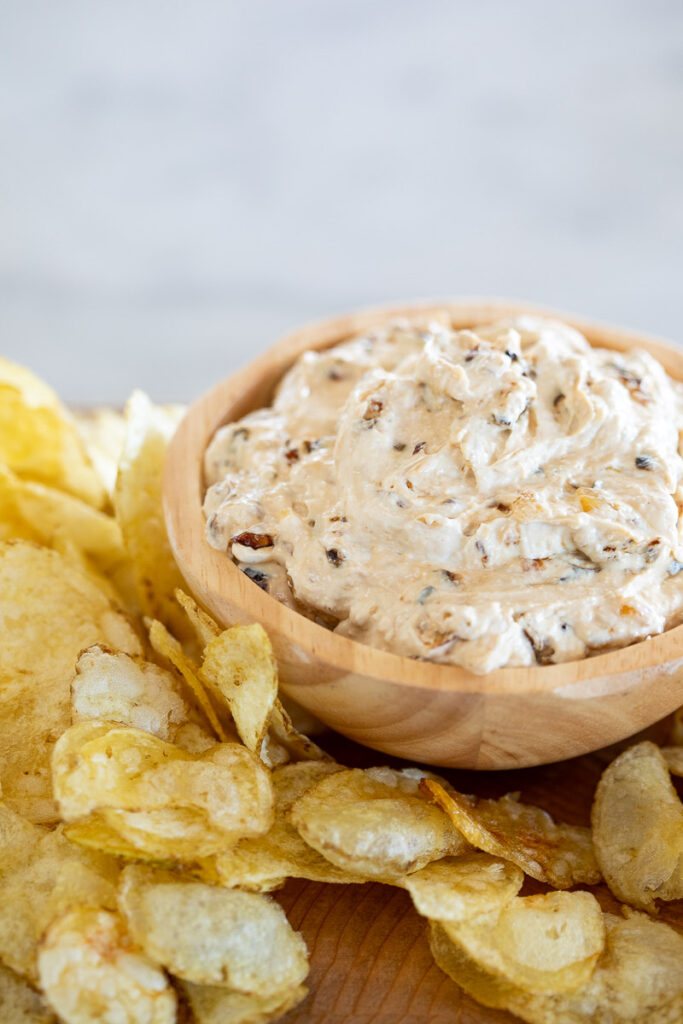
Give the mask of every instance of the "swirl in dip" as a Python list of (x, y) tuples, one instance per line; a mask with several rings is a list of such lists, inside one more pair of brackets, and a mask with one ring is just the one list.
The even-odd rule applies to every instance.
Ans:
[(207, 539), (213, 547), (226, 550), (253, 581), (281, 601), (346, 636), (402, 655), (461, 665), (480, 674), (508, 665), (560, 662), (631, 643), (683, 621), (682, 460), (679, 454), (679, 429), (683, 424), (683, 388), (646, 352), (619, 353), (593, 348), (576, 330), (556, 321), (525, 317), (460, 332), (433, 321), (426, 329), (400, 321), (322, 352), (307, 351), (284, 377), (271, 405), (218, 430), (205, 455)]

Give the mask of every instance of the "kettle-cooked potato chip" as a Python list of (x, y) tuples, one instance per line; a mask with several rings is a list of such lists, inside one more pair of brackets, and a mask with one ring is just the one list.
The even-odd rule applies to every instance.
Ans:
[(190, 635), (184, 614), (174, 599), (174, 590), (184, 582), (173, 557), (164, 521), (162, 505), (162, 475), (166, 449), (184, 410), (154, 406), (145, 394), (136, 390), (126, 406), (126, 434), (114, 492), (114, 506), (117, 520), (121, 528), (125, 545), (134, 567), (140, 606), (145, 614), (166, 623), (181, 640)]
[(423, 796), (419, 787), (423, 773), (409, 770), (401, 772), (386, 768), (373, 768), (365, 770), (355, 769), (332, 774), (318, 782), (293, 804), (289, 818), (306, 842), (334, 864), (346, 871), (370, 879), (396, 882), (404, 875), (446, 855), (464, 852), (467, 845), (461, 834), (451, 823), (446, 815)]
[(149, 955), (179, 977), (198, 984), (221, 985), (244, 992), (267, 996), (301, 985), (308, 972), (308, 957), (303, 938), (293, 930), (279, 905), (266, 896), (222, 888), (185, 880), (178, 875), (132, 864), (123, 871), (120, 895), (120, 905), (133, 938)]
[(207, 612), (200, 608), (196, 601), (181, 589), (177, 588), (174, 593), (177, 602), (181, 606), (194, 630), (198, 644), (203, 652), (207, 645), (221, 633), (220, 628)]
[(683, 807), (671, 781), (667, 764), (658, 747), (648, 740), (627, 749), (608, 766), (598, 783), (592, 813), (593, 835), (597, 857), (607, 884), (618, 899), (644, 909), (654, 909), (656, 899), (671, 900), (683, 897)]
[(438, 966), (479, 1002), (488, 1007), (506, 1009), (530, 1024), (633, 1024), (677, 1024), (683, 1017), (683, 937), (667, 925), (651, 920), (645, 914), (632, 913), (625, 919), (609, 914), (605, 914), (606, 936), (605, 948), (590, 979), (575, 992), (558, 994), (532, 994), (500, 977), (489, 973), (452, 941), (441, 925), (432, 923), (430, 946)]
[(101, 407), (89, 412), (75, 414), (74, 419), (79, 433), (85, 445), (87, 454), (109, 497), (113, 495), (118, 467), (125, 441), (126, 429), (125, 417), (115, 409)]
[(472, 845), (484, 851), (515, 863), (533, 878), (559, 889), (568, 888), (577, 884), (596, 884), (601, 878), (594, 854), (590, 829), (581, 827), (555, 823), (549, 814), (537, 807), (520, 803), (511, 793), (498, 800), (479, 799), (466, 796), (450, 789), (446, 791), (439, 783), (426, 779), (422, 786), (451, 818), (455, 825)]
[(51, 923), (41, 943), (38, 959), (40, 984), (49, 1002), (67, 1024), (173, 1024), (176, 1020), (176, 995), (163, 970), (140, 950), (135, 948), (118, 914), (91, 906), (76, 906)]
[(248, 626), (235, 626), (222, 632), (206, 645), (200, 676), (217, 698), (227, 704), (241, 739), (249, 749), (256, 753), (260, 750), (278, 691), (277, 667), (269, 639), (262, 626), (255, 624)]
[(71, 684), (72, 707), (74, 720), (97, 719), (115, 722), (147, 731), (161, 739), (183, 746), (178, 740), (184, 726), (193, 722), (207, 740), (207, 748), (216, 742), (197, 721), (194, 713), (181, 695), (179, 684), (171, 673), (141, 658), (110, 650), (102, 645), (93, 645), (81, 654), (76, 665), (76, 674)]
[(261, 891), (271, 890), (282, 885), (287, 877), (298, 877), (316, 881), (335, 883), (363, 882), (362, 876), (338, 868), (305, 842), (289, 820), (289, 811), (295, 801), (320, 780), (344, 768), (332, 762), (303, 761), (277, 767), (271, 775), (275, 799), (275, 820), (269, 832), (261, 837), (243, 839), (231, 849), (216, 856), (214, 862), (218, 880), (225, 886)]
[(223, 741), (230, 739), (230, 731), (225, 722), (221, 722), (207, 693), (196, 666), (185, 654), (180, 643), (166, 628), (159, 620), (146, 620), (150, 642), (155, 651), (169, 662), (178, 672), (195, 698), (197, 705), (203, 712), (218, 738)]
[(0, 1019), (5, 1024), (57, 1024), (57, 1018), (40, 994), (23, 979), (7, 968), (0, 964)]
[(187, 1000), (193, 1016), (194, 1024), (264, 1024), (278, 1019), (301, 1002), (308, 993), (304, 985), (288, 989), (269, 995), (247, 994), (225, 988), (181, 982), (180, 987)]
[(23, 478), (35, 480), (68, 492), (99, 508), (105, 503), (105, 491), (88, 457), (74, 422), (53, 391), (28, 370), (0, 358), (0, 462)]
[(451, 940), (488, 973), (500, 976), (523, 990), (534, 993), (575, 991), (589, 980), (605, 943), (605, 929), (602, 912), (594, 895), (584, 891), (561, 891), (524, 897), (515, 897), (491, 912), (457, 922), (441, 921), (442, 926)]
[(420, 870), (407, 875), (404, 884), (418, 913), (431, 919), (458, 923), (480, 915), (498, 911), (518, 893), (523, 883), (524, 875), (520, 868), (511, 863), (480, 852), (472, 852), (456, 857), (448, 857), (430, 863)]
[(94, 813), (119, 835), (148, 856), (194, 860), (229, 847), (243, 837), (267, 832), (273, 821), (273, 797), (269, 774), (259, 760), (240, 744), (216, 744), (198, 757), (140, 730), (94, 720), (80, 723), (65, 732), (55, 747), (52, 766), (55, 794), (63, 820), (74, 823)]
[(63, 837), (61, 828), (51, 832), (28, 822), (0, 803), (0, 959), (14, 970), (32, 979), (36, 978), (35, 961), (37, 943), (43, 931), (53, 918), (74, 902), (88, 902), (99, 905), (115, 907), (119, 869), (116, 860), (75, 847)]
[(683, 777), (683, 747), (679, 746), (661, 748), (661, 752), (670, 773), (679, 777)]
[(33, 821), (57, 821), (50, 777), (50, 758), (54, 741), (71, 723), (70, 685), (79, 651), (99, 642), (134, 655), (142, 653), (140, 641), (126, 617), (112, 603), (109, 597), (82, 571), (57, 552), (21, 540), (0, 545), (0, 753), (0, 775), (5, 801)]

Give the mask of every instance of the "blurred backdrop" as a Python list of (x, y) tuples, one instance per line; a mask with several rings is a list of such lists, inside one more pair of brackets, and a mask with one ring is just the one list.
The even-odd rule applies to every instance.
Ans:
[(288, 329), (312, 318), (391, 300), (477, 295), (521, 298), (683, 339), (683, 4), (678, 0), (298, 0), (3, 0), (0, 6), (0, 352), (30, 365), (72, 402), (121, 402), (135, 385), (161, 400), (190, 400)]

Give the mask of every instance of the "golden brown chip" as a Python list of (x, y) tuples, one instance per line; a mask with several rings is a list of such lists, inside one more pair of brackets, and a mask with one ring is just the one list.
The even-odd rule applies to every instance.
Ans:
[(263, 1024), (277, 1020), (300, 1003), (307, 994), (307, 989), (303, 986), (288, 989), (271, 995), (247, 994), (220, 987), (197, 985), (181, 981), (180, 985), (192, 1012), (195, 1024)]
[(101, 507), (105, 500), (105, 492), (89, 459), (74, 422), (52, 390), (29, 371), (0, 358), (0, 462), (23, 478), (38, 481), (68, 492), (96, 507)]
[(269, 639), (262, 626), (255, 624), (248, 626), (236, 626), (222, 632), (206, 645), (201, 670), (201, 677), (217, 698), (225, 702), (235, 723), (239, 736), (249, 749), (258, 754), (264, 738), (278, 689), (277, 667)]
[(134, 940), (153, 958), (179, 977), (198, 984), (219, 985), (243, 992), (269, 996), (301, 985), (308, 972), (307, 950), (301, 936), (292, 929), (281, 907), (268, 897), (184, 880), (180, 875), (132, 864), (123, 871), (120, 895), (120, 905)]
[(670, 740), (671, 744), (678, 746), (683, 746), (683, 706), (674, 713), (671, 729)]
[(592, 814), (593, 834), (597, 857), (607, 884), (618, 899), (644, 909), (654, 909), (656, 899), (671, 900), (683, 897), (683, 808), (670, 779), (667, 764), (658, 747), (646, 740), (624, 751), (604, 771), (596, 790)]
[(231, 849), (216, 856), (214, 862), (217, 878), (223, 885), (258, 891), (277, 889), (288, 877), (298, 877), (316, 881), (335, 883), (363, 882), (363, 877), (338, 868), (305, 842), (289, 820), (289, 812), (294, 802), (321, 779), (344, 768), (329, 761), (322, 762), (304, 761), (277, 767), (271, 775), (275, 799), (275, 820), (269, 832), (262, 837), (244, 839)]
[(271, 712), (267, 733), (262, 744), (260, 754), (262, 760), (270, 767), (285, 763), (289, 760), (296, 761), (310, 761), (333, 760), (313, 740), (296, 729), (289, 714), (277, 696)]
[(172, 554), (163, 516), (162, 501), (162, 475), (166, 449), (183, 411), (154, 406), (143, 392), (135, 391), (126, 407), (126, 435), (114, 493), (114, 505), (117, 519), (122, 531), (124, 543), (134, 567), (140, 607), (147, 616), (160, 619), (182, 640), (190, 634), (185, 616), (175, 600), (174, 591), (183, 581)]
[(265, 834), (273, 822), (273, 798), (269, 774), (258, 759), (240, 744), (217, 744), (198, 757), (140, 730), (92, 720), (73, 726), (57, 742), (53, 758), (53, 781), (61, 815), (68, 822), (82, 821), (92, 814), (147, 856), (165, 860), (194, 860), (226, 849), (245, 836)]
[(174, 1024), (176, 1017), (176, 996), (163, 970), (140, 950), (134, 947), (119, 915), (96, 907), (77, 906), (56, 919), (49, 927), (41, 943), (38, 961), (40, 984), (50, 1004), (67, 1024)]
[(194, 599), (178, 587), (174, 593), (175, 598), (184, 611), (195, 632), (197, 640), (202, 652), (208, 644), (220, 634), (220, 628), (214, 620), (198, 605)]
[(387, 768), (372, 768), (366, 770), (354, 769), (332, 774), (320, 781), (295, 802), (290, 813), (290, 819), (305, 841), (332, 863), (346, 871), (370, 879), (393, 882), (443, 856), (464, 852), (467, 844), (443, 812), (428, 801), (420, 791), (420, 781), (424, 774), (412, 769), (397, 771)]
[(162, 623), (156, 620), (146, 620), (151, 644), (155, 651), (170, 662), (182, 677), (218, 738), (223, 741), (229, 738), (229, 731), (219, 719), (207, 693), (196, 666), (184, 653), (180, 643), (169, 632)]
[(577, 884), (596, 884), (601, 878), (594, 854), (590, 829), (581, 827), (555, 823), (548, 813), (534, 806), (521, 804), (511, 793), (498, 800), (478, 799), (445, 789), (439, 783), (426, 779), (422, 785), (451, 818), (454, 824), (472, 845), (484, 851), (515, 863), (529, 875), (558, 889), (568, 888)]
[(605, 928), (601, 909), (594, 895), (584, 891), (562, 891), (524, 897), (515, 897), (490, 912), (458, 922), (441, 921), (442, 926), (451, 940), (488, 973), (501, 977), (525, 991), (534, 993), (575, 991), (589, 980), (605, 944)]
[(24, 541), (0, 545), (0, 754), (0, 775), (5, 801), (35, 822), (57, 820), (49, 772), (50, 758), (55, 739), (71, 722), (70, 685), (79, 651), (99, 642), (133, 655), (142, 653), (140, 641), (126, 618), (84, 572), (56, 552)]
[(643, 914), (632, 913), (625, 919), (609, 914), (605, 915), (606, 944), (590, 980), (575, 992), (560, 994), (532, 994), (498, 976), (489, 974), (452, 941), (441, 925), (432, 924), (430, 942), (432, 952), (439, 967), (476, 1000), (486, 1006), (509, 1010), (530, 1024), (640, 1024), (677, 1024), (683, 1017), (683, 937), (667, 925), (652, 920)]
[(432, 919), (457, 923), (480, 915), (498, 911), (518, 893), (523, 883), (524, 874), (520, 868), (511, 863), (480, 852), (472, 852), (456, 857), (448, 857), (430, 863), (420, 870), (408, 875), (403, 883), (410, 895), (416, 910), (422, 915)]
[(80, 849), (66, 840), (60, 829), (51, 832), (27, 822), (5, 805), (0, 804), (0, 958), (8, 967), (35, 980), (35, 954), (40, 935), (53, 918), (74, 902), (85, 902), (112, 907), (116, 907), (116, 888), (119, 871), (117, 862), (111, 858)]
[(0, 965), (0, 1020), (5, 1024), (57, 1024), (57, 1018), (39, 993), (34, 990), (26, 981), (4, 966)]
[(194, 722), (207, 741), (207, 748), (216, 741), (198, 724), (193, 711), (180, 694), (180, 686), (171, 673), (141, 658), (110, 650), (102, 645), (93, 645), (81, 654), (76, 665), (76, 674), (71, 685), (73, 720), (97, 719), (115, 722), (144, 730), (163, 740), (176, 743), (183, 726)]

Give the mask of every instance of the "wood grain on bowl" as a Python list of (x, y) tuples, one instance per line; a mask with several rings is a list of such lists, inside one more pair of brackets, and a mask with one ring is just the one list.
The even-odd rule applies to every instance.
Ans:
[(164, 503), (169, 536), (180, 568), (192, 592), (222, 624), (261, 622), (270, 634), (279, 663), (282, 689), (332, 728), (358, 742), (387, 753), (436, 765), (466, 768), (501, 769), (547, 763), (580, 755), (637, 732), (683, 704), (683, 625), (620, 650), (565, 664), (503, 669), (479, 677), (458, 666), (440, 665), (400, 657), (338, 636), (279, 603), (249, 580), (225, 553), (211, 548), (205, 539), (203, 453), (216, 428), (268, 403), (280, 378), (304, 350), (328, 347), (397, 316), (423, 319), (431, 312), (447, 311), (456, 329), (523, 314), (552, 315), (578, 328), (592, 344), (620, 351), (636, 347), (649, 351), (675, 379), (683, 380), (683, 355), (676, 347), (626, 330), (589, 323), (576, 317), (520, 304), (482, 301), (437, 303), (388, 308), (329, 320), (292, 332), (270, 350), (220, 384), (191, 407), (170, 446), (165, 470)]

